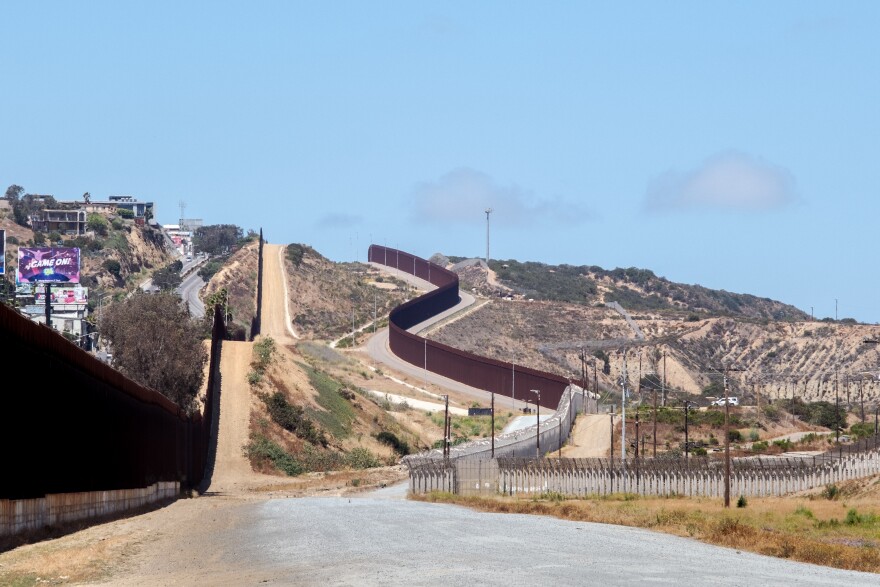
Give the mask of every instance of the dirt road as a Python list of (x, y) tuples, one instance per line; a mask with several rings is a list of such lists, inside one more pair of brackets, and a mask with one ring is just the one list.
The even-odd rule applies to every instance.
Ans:
[(606, 457), (610, 448), (610, 437), (611, 429), (609, 416), (605, 414), (586, 414), (578, 416), (572, 436), (569, 442), (562, 450), (562, 456), (570, 458), (593, 458)]
[(283, 266), (286, 246), (265, 244), (264, 248), (263, 263), (263, 286), (261, 328), (261, 333), (274, 338), (280, 342), (291, 344), (299, 337), (292, 326), (289, 311), (287, 286)]

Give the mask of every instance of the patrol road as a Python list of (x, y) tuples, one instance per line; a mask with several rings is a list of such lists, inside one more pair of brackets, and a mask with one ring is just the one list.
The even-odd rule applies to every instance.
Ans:
[(712, 585), (841, 586), (878, 585), (878, 575), (826, 568), (717, 547), (682, 538), (634, 528), (560, 520), (542, 516), (482, 513), (455, 506), (406, 501), (399, 486), (362, 497), (325, 497), (245, 502), (211, 498), (212, 509), (192, 517), (181, 511), (205, 499), (186, 500), (153, 515), (167, 516), (168, 526), (140, 545), (140, 553), (116, 570), (107, 585), (165, 585), (188, 584), (219, 585), (496, 585), (506, 587), (522, 585)]

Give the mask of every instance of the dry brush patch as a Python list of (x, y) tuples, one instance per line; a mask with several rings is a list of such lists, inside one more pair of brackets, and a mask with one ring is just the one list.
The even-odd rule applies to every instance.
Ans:
[[(691, 538), (708, 543), (803, 562), (844, 569), (880, 573), (880, 477), (862, 484), (858, 490), (850, 489), (850, 484), (843, 484), (833, 500), (824, 498), (821, 491), (795, 497), (777, 498), (749, 498), (744, 508), (725, 509), (720, 501), (702, 498), (660, 497), (642, 497), (626, 494), (580, 499), (566, 499), (557, 494), (545, 494), (539, 497), (523, 498), (498, 496), (492, 497), (469, 497), (437, 492), (409, 498), (424, 501), (456, 504), (488, 512), (546, 515), (568, 520), (611, 524), (643, 528)], [(852, 499), (841, 500), (847, 493)]]

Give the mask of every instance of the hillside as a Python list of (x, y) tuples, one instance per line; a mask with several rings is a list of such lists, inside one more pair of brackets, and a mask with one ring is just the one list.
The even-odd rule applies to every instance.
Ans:
[(290, 315), (295, 329), (307, 338), (324, 339), (333, 339), (351, 332), (353, 320), (356, 328), (372, 322), (374, 314), (380, 319), (405, 299), (405, 285), (382, 277), (370, 266), (358, 263), (334, 263), (307, 245), (292, 244), (287, 247), (285, 260), (290, 298)]
[(96, 230), (76, 238), (65, 237), (52, 241), (46, 236), (14, 223), (7, 212), (0, 212), (0, 228), (7, 229), (7, 267), (14, 280), (18, 246), (53, 246), (78, 247), (81, 251), (81, 284), (92, 289), (90, 298), (94, 300), (102, 293), (108, 293), (113, 296), (132, 289), (145, 279), (155, 270), (173, 262), (173, 257), (166, 248), (164, 237), (160, 230), (147, 225), (139, 226), (132, 221), (112, 214), (104, 217), (105, 221)]
[[(474, 289), (486, 296), (512, 294), (525, 298), (590, 305), (598, 305), (617, 302), (630, 311), (658, 311), (671, 314), (694, 314), (699, 317), (728, 316), (769, 320), (806, 320), (810, 315), (788, 304), (747, 294), (740, 294), (672, 282), (646, 269), (631, 268), (607, 270), (597, 266), (550, 265), (536, 262), (521, 262), (514, 260), (489, 260), (493, 279), (487, 280), (486, 271), (473, 266), (456, 267), (463, 285), (468, 290)], [(451, 262), (462, 262), (460, 257), (448, 257)]]
[(230, 313), (230, 330), (234, 339), (245, 340), (249, 338), (252, 322), (256, 312), (256, 294), (258, 271), (259, 241), (253, 241), (241, 247), (224, 260), (221, 269), (214, 274), (204, 288), (201, 296), (203, 300), (208, 300), (215, 295), (226, 296), (221, 290), (225, 290), (228, 294), (228, 302)]
[[(490, 284), (491, 275), (478, 266), (456, 268), (463, 277), (463, 285), (490, 296), (490, 302), (471, 314), (429, 335), (432, 339), (501, 360), (512, 361), (580, 380), (582, 370), (581, 349), (585, 349), (589, 373), (598, 365), (600, 385), (610, 392), (618, 389), (623, 366), (622, 348), (627, 348), (628, 375), (631, 389), (635, 389), (641, 376), (666, 374), (668, 387), (696, 396), (721, 377), (712, 371), (727, 366), (737, 370), (731, 374), (731, 393), (769, 398), (798, 396), (807, 400), (834, 399), (834, 379), (840, 399), (848, 404), (875, 403), (880, 397), (876, 379), (880, 365), (878, 349), (862, 341), (880, 337), (880, 327), (848, 322), (811, 321), (780, 303), (748, 296), (741, 299), (739, 315), (709, 316), (705, 305), (647, 310), (624, 305), (644, 339), (616, 311), (599, 302), (593, 304), (567, 301), (533, 301)], [(587, 284), (580, 267), (553, 273), (544, 265), (546, 284), (536, 280), (534, 270), (539, 264), (529, 264), (533, 286), (546, 294), (571, 299), (571, 292), (561, 287), (577, 276)], [(522, 277), (505, 281), (505, 268), (497, 267), (500, 286), (526, 283)], [(745, 314), (781, 313), (790, 317), (780, 321)], [(717, 387), (705, 395), (718, 394)], [(602, 290), (597, 279), (597, 295)], [(607, 373), (602, 372), (607, 357)]]

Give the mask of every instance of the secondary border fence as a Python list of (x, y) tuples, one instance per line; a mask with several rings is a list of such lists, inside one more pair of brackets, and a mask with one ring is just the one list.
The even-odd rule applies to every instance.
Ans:
[[(586, 401), (587, 411), (595, 411), (596, 400), (588, 397), (579, 386), (573, 385), (567, 388), (560, 401), (556, 411), (551, 417), (540, 422), (540, 443), (536, 442), (539, 432), (537, 423), (525, 428), (496, 436), (494, 444), (494, 456), (529, 457), (536, 457), (538, 444), (541, 448), (541, 454), (551, 453), (559, 449), (567, 440), (571, 432), (577, 413), (583, 409)], [(448, 458), (452, 460), (477, 457), (492, 458), (492, 440), (488, 438), (481, 438), (450, 447)], [(429, 451), (404, 457), (403, 462), (408, 465), (427, 461), (432, 462), (442, 459), (442, 449), (434, 449)]]
[(261, 227), (259, 236), (258, 257), (258, 269), (256, 293), (256, 310), (255, 315), (252, 319), (249, 340), (253, 341), (261, 332), (262, 308), (263, 274), (264, 242), (262, 229)]
[(378, 245), (370, 245), (368, 252), (369, 261), (402, 271), (429, 282), (438, 288), (394, 308), (389, 317), (389, 345), (394, 354), (412, 364), (461, 383), (507, 397), (523, 400), (533, 398), (530, 389), (540, 390), (540, 404), (552, 409), (558, 405), (571, 381), (562, 376), (480, 356), (434, 341), (429, 340), (407, 331), (412, 327), (456, 305), (459, 301), (459, 280), (456, 274), (434, 263), (406, 252)]
[[(665, 496), (673, 495), (723, 497), (726, 473), (724, 460), (715, 458), (681, 458), (631, 459), (625, 462), (607, 459), (532, 459), (516, 457), (499, 457), (494, 459), (470, 458), (408, 460), (411, 493), (443, 491), (464, 495), (535, 495), (554, 493), (570, 496), (606, 495), (614, 493)], [(732, 458), (730, 469), (730, 496), (779, 496), (880, 473), (880, 442), (876, 436), (819, 455)]]
[[(0, 383), (0, 443), (5, 457), (0, 462), (0, 538), (51, 524), (59, 520), (82, 519), (141, 505), (141, 500), (163, 500), (183, 489), (196, 488), (205, 477), (212, 437), (214, 433), (221, 344), (226, 332), (221, 307), (215, 307), (205, 412), (188, 415), (166, 397), (131, 380), (44, 325), (34, 323), (6, 305), (0, 304), (0, 355), (9, 368), (5, 382)], [(60, 505), (71, 501), (76, 504), (69, 517)], [(107, 496), (108, 491), (123, 491), (121, 498)]]

